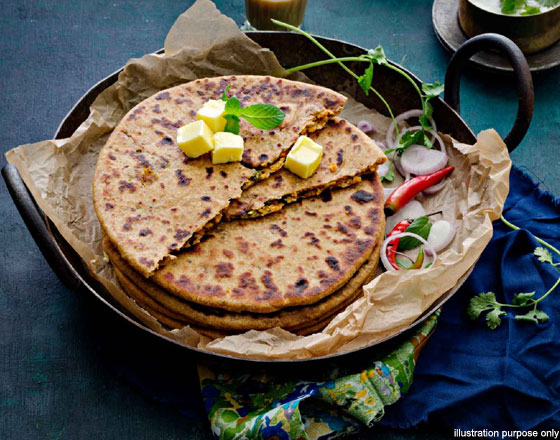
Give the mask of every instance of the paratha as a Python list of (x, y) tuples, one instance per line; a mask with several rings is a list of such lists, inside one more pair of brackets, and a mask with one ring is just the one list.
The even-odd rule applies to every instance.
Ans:
[(224, 215), (227, 219), (244, 218), (252, 218), (272, 213), (281, 209), (285, 204), (293, 202), (301, 198), (315, 196), (328, 187), (347, 187), (360, 181), (359, 175), (374, 172), (380, 164), (386, 162), (386, 156), (376, 143), (359, 129), (344, 119), (334, 118), (329, 120), (326, 126), (310, 135), (311, 139), (323, 146), (323, 154), (320, 165), (316, 172), (308, 179), (302, 179), (284, 168), (276, 172), (268, 179), (258, 182), (243, 192), (240, 198), (232, 202), (226, 210)]
[[(219, 221), (223, 210), (253, 181), (263, 178), (282, 165), (286, 153), (301, 133), (310, 133), (322, 127), (329, 118), (340, 111), (346, 99), (342, 95), (325, 88), (287, 80), (261, 76), (230, 76), (208, 79), (201, 79), (163, 91), (137, 105), (126, 115), (113, 132), (99, 155), (93, 181), (93, 197), (95, 209), (103, 229), (125, 259), (145, 276), (150, 276), (173, 252), (197, 242), (208, 228)], [(245, 141), (244, 164), (262, 170), (249, 170), (240, 163), (212, 165), (208, 155), (190, 161), (176, 144), (176, 129), (195, 120), (197, 110), (209, 99), (219, 99), (227, 85), (231, 87), (228, 94), (238, 96), (243, 105), (266, 103), (277, 105), (286, 113), (285, 121), (274, 130), (265, 131), (257, 129), (243, 120), (240, 133)]]
[(201, 243), (180, 253), (176, 258), (154, 273), (151, 279), (165, 290), (188, 301), (235, 312), (248, 311), (263, 313), (276, 311), (284, 308), (315, 303), (342, 287), (368, 258), (377, 244), (379, 230), (383, 225), (383, 191), (378, 177), (374, 175), (371, 180), (365, 179), (356, 186), (331, 191), (327, 190), (317, 197), (305, 199), (286, 207), (281, 211), (261, 218), (219, 223)]
[[(180, 299), (171, 295), (140, 275), (125, 263), (108, 240), (104, 240), (104, 248), (125, 291), (136, 300), (161, 313), (170, 312), (166, 315), (172, 318), (193, 324), (206, 326), (218, 329), (244, 331), (252, 329), (263, 330), (275, 327), (280, 327), (291, 330), (303, 328), (318, 320), (322, 320), (337, 313), (353, 301), (361, 292), (362, 286), (372, 279), (377, 268), (379, 257), (379, 244), (374, 250), (368, 259), (346, 285), (331, 295), (312, 305), (291, 308), (268, 314), (238, 313), (227, 312), (194, 304)], [(384, 227), (379, 229), (378, 243), (383, 239)]]

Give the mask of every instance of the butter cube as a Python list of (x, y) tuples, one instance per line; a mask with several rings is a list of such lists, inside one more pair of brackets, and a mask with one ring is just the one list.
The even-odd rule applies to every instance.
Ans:
[(288, 170), (302, 178), (308, 178), (315, 172), (319, 165), (322, 157), (323, 147), (316, 143), (306, 136), (300, 136), (288, 154), (284, 165)]
[(214, 149), (212, 152), (212, 164), (219, 164), (237, 161), (241, 161), (244, 149), (244, 141), (241, 136), (227, 132), (219, 132), (214, 134)]
[(196, 158), (212, 150), (213, 148), (213, 134), (211, 130), (204, 121), (200, 120), (200, 121), (193, 122), (181, 127), (177, 131), (177, 144), (188, 157), (192, 158)]
[(226, 121), (224, 117), (225, 111), (225, 106), (226, 102), (222, 100), (208, 100), (203, 106), (197, 113), (197, 120), (203, 120), (209, 127), (214, 133), (221, 132), (225, 129)]

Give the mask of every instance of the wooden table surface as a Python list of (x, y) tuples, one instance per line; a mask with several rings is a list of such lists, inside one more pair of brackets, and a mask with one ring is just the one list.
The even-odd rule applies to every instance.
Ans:
[[(192, 364), (158, 365), (158, 349), (150, 351), (150, 361), (143, 356), (145, 348), (126, 344), (127, 329), (98, 308), (94, 302), (65, 288), (50, 270), (21, 220), (2, 181), (0, 185), (0, 363), (0, 438), (50, 439), (79, 438), (114, 439), (207, 439), (211, 438), (192, 380), (195, 374)], [(96, 82), (120, 67), (129, 59), (159, 49), (175, 18), (191, 5), (193, 1), (105, 0), (75, 1), (26, 0), (18, 1), (0, 0), (0, 102), (5, 103), (0, 118), (0, 146), (4, 152), (20, 144), (51, 138), (61, 120), (77, 100)], [(431, 23), (431, 0), (382, 0), (309, 0), (304, 27), (315, 34), (346, 40), (368, 48), (382, 43), (389, 58), (401, 63), (426, 81), (443, 80), (449, 56), (436, 40)], [(548, 190), (560, 195), (560, 183), (556, 177), (559, 168), (560, 100), (559, 70), (534, 77), (536, 101), (534, 119), (526, 138), (512, 156), (515, 164), (522, 167)], [(509, 129), (516, 114), (516, 96), (511, 79), (471, 70), (463, 79), (462, 94), (463, 115), (475, 132), (494, 126), (504, 136)], [(380, 430), (380, 438), (406, 439), (451, 438), (451, 430), (440, 431), (433, 424), (418, 431)], [(163, 386), (193, 400), (188, 410), (179, 410), (175, 398), (159, 395), (162, 386), (153, 375), (153, 371), (169, 371), (169, 377), (184, 379)], [(217, 6), (240, 25), (244, 20), (243, 0), (216, 1)], [(370, 438), (370, 432), (360, 438)]]

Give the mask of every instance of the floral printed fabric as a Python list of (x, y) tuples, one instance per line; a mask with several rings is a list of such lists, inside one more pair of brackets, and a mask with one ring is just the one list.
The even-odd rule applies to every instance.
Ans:
[(318, 373), (322, 381), (313, 382), (282, 379), (265, 374), (226, 374), (217, 372), (207, 366), (199, 365), (199, 375), (203, 399), (215, 438), (222, 440), (247, 439), (295, 439), (322, 440), (333, 439), (359, 431), (364, 426), (370, 427), (384, 416), (384, 406), (395, 403), (410, 387), (417, 357), (424, 344), (433, 331), (437, 322), (439, 312), (428, 318), (413, 335), (404, 335), (399, 346), (379, 360), (369, 362), (368, 367), (356, 373), (338, 369), (325, 373)]

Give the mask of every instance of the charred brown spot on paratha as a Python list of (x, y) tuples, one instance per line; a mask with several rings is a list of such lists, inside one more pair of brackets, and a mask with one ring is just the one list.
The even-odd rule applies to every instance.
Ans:
[(363, 204), (371, 202), (376, 200), (376, 196), (372, 193), (366, 191), (360, 190), (353, 194), (351, 198), (355, 201), (361, 204)]
[(219, 263), (215, 266), (216, 268), (215, 274), (216, 278), (220, 279), (223, 278), (230, 278), (232, 277), (234, 268), (232, 263), (226, 262), (228, 263)]
[(176, 175), (178, 180), (178, 185), (182, 187), (188, 186), (191, 183), (192, 179), (187, 177), (183, 174), (183, 170), (179, 169), (178, 168), (175, 172)]

